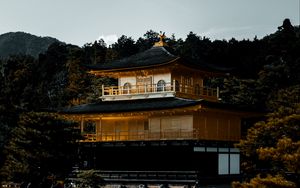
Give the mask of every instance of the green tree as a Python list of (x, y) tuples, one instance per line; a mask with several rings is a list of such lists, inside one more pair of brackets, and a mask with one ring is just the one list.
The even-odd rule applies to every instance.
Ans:
[[(280, 90), (271, 102), (277, 110), (269, 114), (267, 120), (256, 123), (253, 127), (248, 130), (247, 137), (241, 141), (237, 145), (240, 149), (244, 157), (244, 161), (242, 165), (245, 173), (249, 178), (255, 178), (250, 181), (250, 185), (254, 182), (273, 182), (270, 184), (262, 184), (268, 187), (275, 187), (271, 185), (276, 185), (276, 182), (286, 182), (286, 187), (295, 187), (300, 185), (299, 179), (300, 175), (300, 114), (299, 116), (300, 108), (299, 98), (300, 92), (300, 85)], [(260, 174), (259, 177), (255, 175)], [(247, 185), (247, 183), (242, 185)]]
[[(245, 41), (236, 42), (235, 40), (230, 42), (236, 46), (231, 48), (232, 52), (239, 54), (246, 54), (239, 57), (238, 54), (238, 60), (246, 63), (240, 63), (242, 66), (235, 66), (236, 71), (241, 71), (238, 75), (240, 79), (232, 78), (234, 79), (225, 80), (222, 98), (226, 99), (226, 101), (235, 103), (236, 104), (243, 104), (255, 106), (261, 110), (273, 111), (274, 108), (267, 104), (277, 95), (277, 91), (300, 83), (300, 78), (299, 74), (300, 68), (300, 58), (298, 53), (295, 52), (300, 50), (300, 37), (296, 35), (294, 27), (288, 24), (282, 24), (289, 26), (284, 26), (283, 28), (259, 41), (255, 40), (253, 42)], [(249, 75), (245, 77), (241, 77), (240, 74)], [(259, 51), (254, 50), (253, 48), (260, 49)], [(250, 72), (246, 71), (247, 68)], [(255, 68), (250, 68), (252, 66)]]
[(72, 48), (68, 48), (68, 57), (64, 67), (62, 71), (65, 71), (66, 75), (65, 76), (67, 81), (66, 82), (62, 97), (64, 97), (60, 100), (65, 101), (65, 104), (69, 105), (74, 103), (74, 99), (75, 100), (79, 102), (74, 104), (86, 103), (86, 99), (90, 93), (91, 91), (91, 75), (87, 74), (87, 68), (86, 70), (82, 64), (83, 60), (82, 57), (83, 51), (81, 48), (77, 47), (70, 47)]
[(93, 64), (102, 63), (106, 62), (106, 58), (107, 48), (106, 44), (103, 39), (99, 39), (101, 40), (96, 41), (93, 43), (88, 43), (83, 46), (84, 56), (84, 63), (87, 64)]
[(34, 103), (37, 108), (33, 110), (40, 110), (40, 108), (54, 108), (61, 107), (66, 105), (68, 101), (64, 100), (64, 91), (66, 86), (68, 82), (67, 77), (67, 73), (66, 64), (69, 54), (68, 48), (71, 46), (59, 43), (53, 43), (48, 49), (45, 54), (40, 55), (38, 61), (38, 65), (36, 69), (37, 77), (38, 75), (36, 87), (37, 97)]
[(18, 123), (18, 125), (12, 132), (9, 142), (6, 146), (4, 152), (6, 156), (4, 164), (1, 170), (1, 175), (4, 180), (18, 182), (30, 182), (35, 187), (46, 187), (47, 182), (54, 178), (60, 178), (64, 179), (67, 173), (69, 172), (76, 161), (78, 139), (80, 139), (79, 132), (75, 128), (77, 124), (65, 120), (54, 114), (34, 112), (29, 112), (21, 114)]
[(186, 40), (184, 42), (181, 49), (180, 50), (180, 55), (186, 60), (190, 62), (198, 62), (200, 61), (200, 57), (202, 53), (203, 53), (202, 48), (206, 48), (205, 47), (204, 45), (201, 45), (201, 37), (192, 32), (190, 32), (187, 36)]
[(143, 36), (144, 37), (141, 37), (137, 40), (136, 45), (137, 45), (140, 52), (144, 51), (152, 47), (156, 41), (157, 42), (159, 40), (158, 35), (159, 37), (159, 33), (152, 30), (150, 30), (146, 32)]
[(33, 57), (29, 56), (13, 56), (3, 62), (2, 80), (1, 86), (2, 84), (0, 98), (1, 106), (7, 110), (12, 109), (22, 109), (26, 110), (28, 109), (32, 109), (32, 104), (33, 100), (32, 96), (35, 96), (34, 86), (34, 82), (36, 79), (35, 69), (37, 62)]
[(111, 48), (115, 50), (118, 54), (118, 58), (120, 59), (137, 53), (138, 51), (138, 49), (136, 45), (134, 40), (130, 37), (128, 37), (124, 35), (122, 35), (117, 41), (116, 43), (112, 44)]

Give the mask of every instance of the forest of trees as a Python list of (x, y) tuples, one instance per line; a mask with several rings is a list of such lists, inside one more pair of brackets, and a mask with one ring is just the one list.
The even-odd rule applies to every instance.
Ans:
[[(278, 27), (277, 31), (260, 39), (246, 40), (237, 40), (233, 38), (229, 40), (211, 40), (191, 32), (187, 36), (185, 40), (177, 38), (173, 35), (165, 40), (173, 54), (180, 56), (189, 63), (200, 64), (204, 62), (212, 65), (231, 69), (230, 76), (214, 79), (211, 84), (218, 86), (221, 91), (222, 102), (238, 105), (242, 105), (267, 114), (266, 119), (257, 123), (249, 129), (246, 137), (237, 145), (244, 156), (243, 171), (248, 179), (243, 183), (234, 182), (235, 187), (262, 185), (266, 187), (292, 187), (299, 186), (300, 165), (300, 105), (299, 101), (300, 91), (300, 28), (292, 25), (289, 19), (285, 19), (282, 25)], [(67, 106), (96, 101), (100, 94), (101, 84), (107, 85), (116, 81), (108, 78), (99, 78), (86, 73), (85, 65), (89, 64), (108, 63), (114, 60), (126, 57), (150, 48), (158, 38), (158, 32), (150, 30), (136, 41), (130, 37), (124, 35), (119, 38), (117, 42), (108, 47), (103, 40), (101, 40), (86, 44), (82, 47), (56, 42), (50, 45), (47, 51), (36, 57), (21, 55), (16, 55), (0, 60), (0, 180), (21, 181), (27, 181), (40, 180), (35, 182), (38, 187), (45, 183), (46, 177), (58, 174), (63, 177), (72, 164), (63, 162), (60, 156), (50, 159), (53, 155), (53, 148), (56, 144), (52, 139), (56, 139), (55, 135), (47, 129), (59, 124), (69, 127), (75, 126), (74, 123), (60, 119), (54, 112)], [(70, 139), (61, 145), (58, 155), (64, 155), (64, 147), (72, 149), (69, 144), (76, 146), (75, 141), (79, 135), (63, 128), (54, 130), (70, 136), (64, 137)], [(40, 140), (47, 138), (49, 148), (43, 148), (43, 153), (37, 154), (34, 148), (28, 149), (28, 143), (35, 147), (40, 147)], [(56, 162), (62, 166), (52, 165), (52, 170), (46, 173), (41, 169), (45, 163), (52, 164)], [(39, 136), (38, 131), (47, 131), (43, 138)], [(76, 159), (69, 157), (69, 161), (76, 163)], [(21, 148), (20, 152), (13, 152), (15, 148)], [(34, 159), (38, 164), (32, 163)], [(65, 150), (71, 153), (75, 151)], [(16, 171), (16, 165), (20, 168)], [(36, 176), (28, 176), (32, 173)]]

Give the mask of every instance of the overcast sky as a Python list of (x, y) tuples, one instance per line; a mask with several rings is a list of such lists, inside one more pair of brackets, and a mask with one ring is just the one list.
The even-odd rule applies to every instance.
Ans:
[(51, 36), (65, 42), (81, 46), (86, 43), (96, 41), (102, 36), (108, 44), (115, 40), (122, 35), (130, 36), (135, 40), (151, 29), (158, 32), (163, 30), (169, 37), (173, 32), (177, 38), (185, 39), (188, 33), (191, 31), (201, 36), (205, 36), (213, 40), (218, 39), (229, 39), (233, 37), (237, 39), (252, 39), (256, 36), (260, 38), (268, 34), (275, 32), (285, 18), (290, 18), (293, 25), (299, 25), (300, 19), (300, 0), (0, 0), (0, 34), (8, 32), (22, 31), (39, 36)]

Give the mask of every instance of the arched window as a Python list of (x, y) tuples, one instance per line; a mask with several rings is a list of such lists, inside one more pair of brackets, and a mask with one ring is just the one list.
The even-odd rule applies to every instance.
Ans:
[(194, 90), (194, 94), (196, 95), (200, 95), (200, 85), (198, 84), (196, 84)]
[(180, 91), (180, 85), (178, 80), (175, 80), (175, 91), (178, 92)]
[(165, 89), (166, 84), (164, 80), (159, 80), (157, 84), (157, 92), (164, 91)]
[(127, 83), (124, 84), (123, 89), (123, 94), (129, 94), (131, 89), (131, 84), (127, 82)]

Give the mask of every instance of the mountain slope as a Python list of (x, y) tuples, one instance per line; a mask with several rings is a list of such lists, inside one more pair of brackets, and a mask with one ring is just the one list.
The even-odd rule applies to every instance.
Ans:
[(30, 55), (36, 57), (41, 53), (47, 50), (48, 46), (53, 43), (55, 42), (59, 42), (57, 39), (49, 37), (39, 37), (28, 33), (22, 32), (11, 32), (0, 35), (0, 58), (5, 58), (9, 56), (10, 55)]

